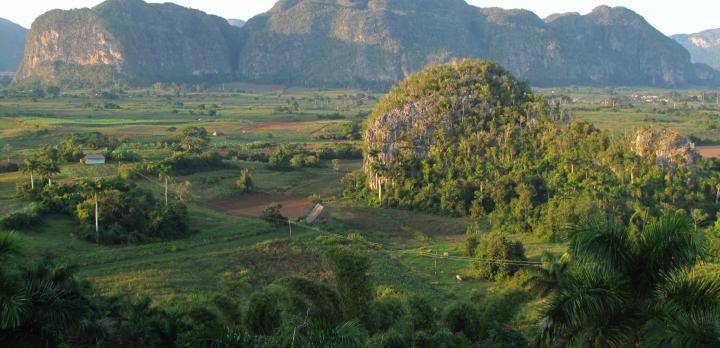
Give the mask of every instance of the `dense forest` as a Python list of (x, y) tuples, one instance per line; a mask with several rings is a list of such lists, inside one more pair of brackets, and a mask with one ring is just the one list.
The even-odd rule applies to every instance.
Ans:
[(411, 76), (382, 100), (368, 120), (365, 134), (366, 148), (364, 170), (344, 178), (345, 195), (377, 204), (489, 220), (494, 230), (510, 233), (532, 233), (547, 240), (560, 241), (566, 238), (565, 227), (576, 225), (594, 216), (612, 215), (631, 226), (651, 218), (681, 210), (692, 216), (716, 216), (719, 176), (712, 161), (700, 161), (690, 141), (669, 130), (654, 128), (641, 130), (633, 136), (614, 136), (584, 122), (573, 121), (555, 105), (533, 95), (525, 84), (516, 80), (497, 64), (473, 61), (464, 61), (432, 68)]

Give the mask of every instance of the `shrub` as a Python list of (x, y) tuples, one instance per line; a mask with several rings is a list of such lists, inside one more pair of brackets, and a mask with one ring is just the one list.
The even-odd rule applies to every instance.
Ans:
[(415, 296), (410, 296), (405, 299), (405, 306), (407, 310), (407, 321), (413, 330), (417, 331), (422, 330), (430, 330), (434, 328), (435, 324), (435, 309), (425, 297)]
[(372, 303), (370, 310), (373, 316), (371, 331), (378, 332), (384, 332), (395, 325), (395, 324), (400, 322), (402, 317), (405, 315), (405, 309), (402, 302), (397, 295), (391, 295), (389, 296), (385, 296), (378, 299)]
[(10, 213), (0, 219), (0, 228), (4, 230), (24, 230), (42, 224), (42, 220), (40, 216), (40, 208), (38, 204), (32, 203), (27, 207), (20, 211)]
[(255, 187), (250, 171), (247, 169), (242, 169), (240, 176), (236, 182), (236, 187), (240, 193), (249, 193), (253, 191)]
[(481, 238), (475, 253), (476, 261), (473, 262), (472, 267), (477, 276), (485, 279), (492, 280), (512, 275), (519, 270), (520, 266), (512, 264), (493, 262), (498, 260), (527, 261), (522, 243), (518, 241), (514, 242), (497, 233), (492, 233)]
[(477, 341), (481, 337), (482, 333), (481, 323), (479, 321), (481, 314), (480, 312), (476, 307), (469, 303), (463, 302), (456, 302), (447, 307), (442, 317), (443, 323), (448, 329), (454, 333), (462, 333), (467, 337), (475, 341)]
[(142, 158), (140, 155), (132, 151), (125, 149), (116, 149), (107, 153), (107, 157), (111, 160), (117, 162), (139, 162)]
[(372, 292), (371, 281), (368, 273), (370, 266), (370, 262), (368, 258), (352, 250), (344, 248), (335, 248), (330, 250), (323, 255), (323, 263), (327, 269), (331, 271), (335, 280), (337, 289), (341, 299), (341, 308), (346, 319), (361, 319), (364, 323), (371, 322), (368, 317), (368, 311), (372, 298)]
[(187, 175), (199, 172), (228, 168), (230, 166), (225, 163), (220, 155), (215, 152), (206, 152), (202, 153), (190, 152), (185, 153), (177, 153), (168, 159), (159, 164), (162, 166), (166, 166), (170, 167), (173, 173), (181, 175)]
[(281, 226), (288, 222), (288, 218), (282, 215), (281, 211), (282, 207), (282, 204), (274, 202), (265, 207), (260, 217), (264, 220), (277, 226)]
[(138, 166), (134, 165), (130, 165), (124, 164), (125, 165), (120, 165), (118, 169), (118, 176), (123, 179), (126, 180), (134, 180), (140, 178), (141, 170)]
[(274, 334), (277, 329), (281, 326), (282, 322), (281, 311), (278, 305), (278, 301), (277, 294), (266, 290), (253, 293), (250, 298), (244, 315), (246, 328), (252, 333), (259, 335), (263, 335), (268, 336)]

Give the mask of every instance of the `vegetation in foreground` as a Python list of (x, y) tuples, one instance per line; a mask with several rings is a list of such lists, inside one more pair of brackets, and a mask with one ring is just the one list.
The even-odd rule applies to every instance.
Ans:
[[(1, 155), (19, 171), (0, 174), (0, 196), (4, 230), (17, 230), (3, 255), (3, 318), (2, 341), (55, 346), (187, 346), (214, 347), (279, 346), (420, 347), (517, 346), (717, 346), (711, 333), (717, 330), (716, 273), (718, 227), (714, 227), (716, 194), (715, 161), (673, 155), (665, 162), (637, 153), (629, 138), (571, 120), (584, 117), (581, 104), (512, 93), (494, 104), (518, 100), (494, 127), (459, 129), (436, 139), (461, 142), (472, 148), (494, 148), (499, 144), (477, 145), (467, 132), (508, 140), (503, 157), (477, 150), (478, 156), (509, 186), (486, 183), (483, 190), (507, 190), (509, 197), (490, 196), (501, 213), (472, 214), (473, 195), (459, 195), (467, 210), (444, 210), (441, 197), (429, 208), (397, 203), (415, 196), (413, 187), (394, 188), (397, 182), (432, 183), (445, 175), (436, 165), (425, 176), (378, 165), (370, 168), (402, 175), (387, 179), (381, 198), (365, 180), (357, 181), (362, 202), (342, 199), (341, 177), (362, 166), (359, 123), (375, 99), (364, 92), (291, 90), (287, 91), (214, 91), (192, 93), (161, 84), (152, 90), (92, 93), (68, 91), (33, 97), (10, 91), (0, 102), (0, 135), (6, 142)], [(464, 175), (483, 169), (460, 160), (448, 162), (456, 181), (444, 183), (450, 193), (461, 187), (476, 189), (482, 174)], [(671, 153), (699, 128), (680, 128), (678, 132), (659, 130), (644, 133), (652, 146), (669, 134)], [(313, 228), (298, 222), (312, 204), (296, 205), (297, 200), (323, 204), (329, 212), (329, 222)], [(108, 164), (87, 167), (76, 162), (84, 155), (104, 153)], [(630, 115), (648, 106), (614, 107), (598, 102), (591, 107)], [(681, 107), (694, 116), (712, 112), (709, 103), (691, 102)], [(184, 207), (186, 218), (168, 218), (182, 226), (160, 223), (170, 207)], [(538, 123), (521, 118), (525, 106), (537, 111)], [(93, 187), (98, 182), (99, 223), (96, 230)], [(477, 104), (492, 99), (488, 93), (462, 97)], [(507, 76), (504, 81), (516, 91), (530, 92)], [(482, 90), (483, 81), (468, 81), (467, 91)], [(506, 138), (499, 129), (521, 128)], [(569, 143), (581, 144), (576, 157)], [(590, 152), (598, 150), (598, 161), (590, 160)], [(550, 189), (533, 193), (523, 187)], [(454, 110), (451, 102), (437, 110)], [(132, 225), (137, 218), (149, 223)], [(468, 121), (479, 115), (467, 112)], [(537, 178), (526, 183), (526, 174)]]

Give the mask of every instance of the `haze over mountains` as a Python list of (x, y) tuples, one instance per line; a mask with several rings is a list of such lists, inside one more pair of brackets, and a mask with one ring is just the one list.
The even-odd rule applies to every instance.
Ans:
[(240, 28), (244, 26), (246, 22), (244, 20), (238, 19), (228, 19), (228, 23), (233, 26)]
[(233, 80), (319, 87), (354, 86), (387, 88), (411, 73), (431, 64), (446, 62), (454, 58), (482, 58), (497, 61), (517, 76), (536, 85), (626, 85), (664, 87), (698, 85), (720, 85), (720, 73), (704, 64), (693, 64), (686, 49), (651, 26), (639, 15), (624, 8), (599, 7), (588, 15), (562, 14), (542, 19), (531, 12), (522, 10), (482, 9), (469, 5), (463, 0), (281, 0), (268, 12), (252, 18), (244, 25), (171, 4), (147, 4), (140, 0), (110, 0), (94, 8), (68, 11), (52, 11), (38, 18), (29, 33), (23, 62), (15, 81), (87, 86), (123, 80), (131, 84), (148, 84), (156, 81), (189, 82), (212, 80)]
[(24, 44), (27, 30), (21, 26), (7, 20), (0, 18), (0, 72), (10, 72), (16, 70), (23, 58)]
[(707, 64), (716, 69), (720, 69), (720, 29), (711, 29), (699, 33), (693, 34), (676, 35), (672, 37), (686, 48), (690, 53), (694, 62)]

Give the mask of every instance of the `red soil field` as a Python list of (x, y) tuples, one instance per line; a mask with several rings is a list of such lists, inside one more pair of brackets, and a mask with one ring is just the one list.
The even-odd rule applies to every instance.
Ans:
[(299, 131), (301, 128), (304, 122), (298, 121), (259, 121), (261, 122), (256, 122), (254, 126), (251, 127), (252, 131)]
[(720, 146), (698, 146), (696, 149), (700, 155), (706, 158), (720, 158)]
[(307, 214), (311, 206), (311, 202), (305, 198), (301, 197), (278, 195), (271, 195), (253, 194), (219, 199), (208, 202), (203, 205), (214, 210), (233, 215), (253, 217), (259, 217), (266, 206), (274, 202), (278, 202), (283, 206), (281, 210), (282, 214), (290, 218), (296, 218)]

